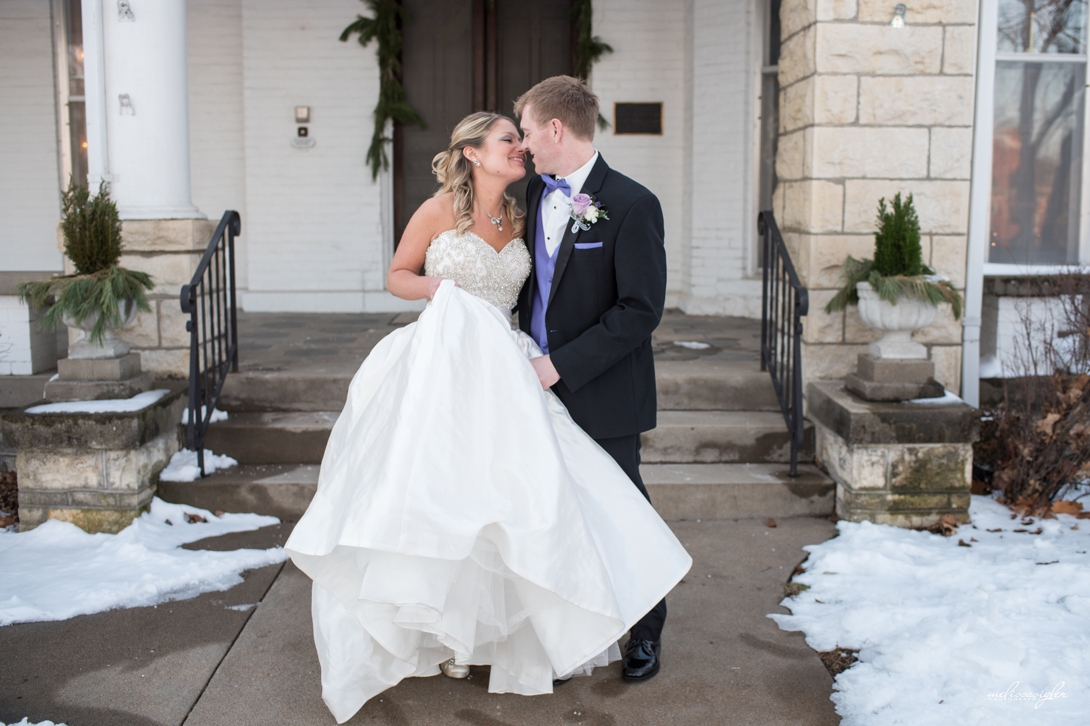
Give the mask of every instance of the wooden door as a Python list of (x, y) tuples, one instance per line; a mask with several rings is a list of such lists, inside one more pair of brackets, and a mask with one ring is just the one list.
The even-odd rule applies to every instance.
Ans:
[[(538, 81), (553, 75), (572, 72), (572, 26), (569, 0), (541, 0), (532, 3), (516, 0), (400, 0), (408, 15), (403, 27), (402, 80), (409, 101), (425, 119), (429, 128), (395, 126), (394, 161), (395, 246), (414, 211), (438, 188), (430, 167), (433, 156), (447, 147), (454, 125), (474, 110), (488, 110), (512, 116), (514, 100)], [(533, 168), (527, 164), (527, 177), (508, 191), (521, 201)]]

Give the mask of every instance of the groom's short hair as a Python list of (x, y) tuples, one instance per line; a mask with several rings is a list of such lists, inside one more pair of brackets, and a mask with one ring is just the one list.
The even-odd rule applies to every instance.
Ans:
[(592, 140), (599, 113), (599, 102), (597, 96), (580, 80), (571, 76), (561, 75), (548, 78), (538, 83), (519, 97), (514, 103), (514, 114), (521, 117), (525, 106), (530, 105), (536, 123), (547, 123), (553, 119), (557, 119), (576, 136), (585, 140)]

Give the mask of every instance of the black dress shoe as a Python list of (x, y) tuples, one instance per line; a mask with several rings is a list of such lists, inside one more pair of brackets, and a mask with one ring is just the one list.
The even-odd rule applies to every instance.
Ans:
[(572, 678), (572, 675), (567, 678), (562, 679), (558, 678), (553, 680), (553, 687), (555, 688), (563, 685), (569, 682)]
[(661, 641), (630, 639), (626, 645), (623, 663), (622, 676), (624, 680), (633, 681), (643, 681), (648, 680), (656, 675), (660, 668)]

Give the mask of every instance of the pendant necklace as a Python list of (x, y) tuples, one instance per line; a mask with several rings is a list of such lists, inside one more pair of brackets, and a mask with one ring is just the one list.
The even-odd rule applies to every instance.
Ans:
[(493, 217), (483, 206), (483, 204), (478, 203), (480, 207), (486, 214), (489, 218), (491, 223), (497, 226), (498, 231), (503, 231), (502, 223), (502, 219), (503, 211), (501, 206), (500, 217)]

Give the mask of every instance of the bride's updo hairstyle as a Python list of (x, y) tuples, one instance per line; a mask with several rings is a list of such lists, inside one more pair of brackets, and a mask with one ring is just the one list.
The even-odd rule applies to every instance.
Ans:
[[(454, 129), (448, 149), (436, 155), (432, 162), (432, 170), (441, 186), (433, 196), (437, 197), (452, 191), (454, 195), (454, 210), (458, 235), (462, 234), (473, 225), (472, 212), (476, 202), (472, 171), (474, 166), (462, 151), (466, 148), (481, 148), (494, 125), (501, 120), (511, 120), (504, 115), (487, 112), (476, 112), (464, 118)], [(518, 237), (524, 232), (525, 226), (524, 214), (520, 211), (514, 198), (505, 192), (503, 197), (505, 212), (512, 225), (513, 236)]]

